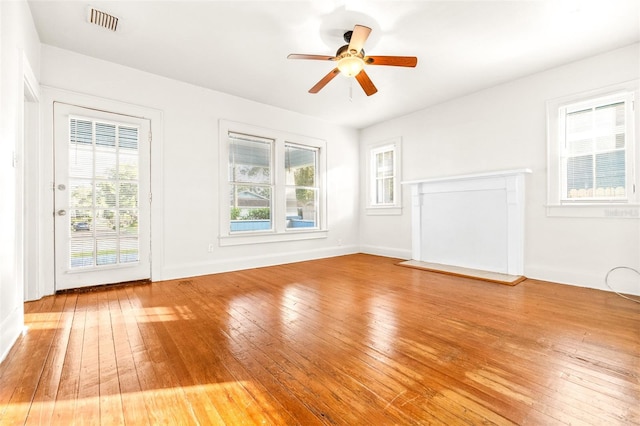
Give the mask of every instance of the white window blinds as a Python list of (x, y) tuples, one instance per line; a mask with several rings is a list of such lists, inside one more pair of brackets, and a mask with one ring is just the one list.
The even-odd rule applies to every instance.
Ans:
[(139, 206), (139, 155), (138, 151), (139, 129), (134, 127), (79, 118), (70, 118), (69, 123), (69, 233), (70, 237), (69, 250), (70, 268), (91, 267), (139, 262), (139, 237), (138, 228)]
[(564, 126), (564, 145), (562, 150), (563, 182), (562, 199), (566, 201), (582, 201), (625, 200), (628, 194), (627, 133), (626, 109), (631, 105), (623, 98), (594, 100), (588, 104), (582, 103), (561, 109), (561, 122)]

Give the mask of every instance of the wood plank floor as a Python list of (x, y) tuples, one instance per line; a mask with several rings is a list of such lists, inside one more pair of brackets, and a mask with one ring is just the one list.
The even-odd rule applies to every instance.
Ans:
[(383, 425), (392, 424), (546, 424), (621, 425), (640, 424), (640, 305), (611, 293), (530, 280), (513, 287), (396, 266), (399, 260), (366, 255), (354, 255), (301, 263), (83, 293), (60, 294), (25, 304), (26, 331), (0, 366), (0, 424), (94, 424), (98, 425), (139, 424), (301, 424)]

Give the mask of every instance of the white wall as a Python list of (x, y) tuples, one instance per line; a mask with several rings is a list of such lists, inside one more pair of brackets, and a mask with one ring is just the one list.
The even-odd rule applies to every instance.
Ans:
[[(640, 46), (636, 44), (491, 88), (361, 130), (361, 166), (364, 170), (366, 147), (392, 137), (402, 137), (403, 160), (403, 180), (409, 180), (510, 169), (529, 168), (533, 170), (526, 183), (525, 275), (534, 278), (582, 286), (604, 289), (604, 277), (611, 268), (621, 265), (640, 268), (640, 219), (559, 218), (546, 216), (546, 100), (592, 90), (640, 77)], [(364, 253), (398, 253), (409, 259), (411, 255), (409, 188), (403, 188), (403, 214), (399, 216), (368, 216), (363, 210), (360, 216), (361, 246)], [(621, 271), (611, 275), (610, 282), (618, 291), (640, 295), (640, 278), (636, 275)], [(365, 188), (364, 176), (360, 184)]]
[[(152, 145), (152, 188), (154, 199), (152, 232), (160, 220), (160, 230), (152, 236), (154, 280), (176, 278), (358, 252), (358, 231), (357, 222), (359, 193), (358, 162), (359, 149), (356, 131), (334, 125), (295, 113), (187, 84), (49, 46), (42, 45), (42, 84), (48, 86), (160, 110), (162, 117), (162, 138), (155, 136)], [(323, 239), (225, 247), (218, 246), (218, 138), (218, 121), (225, 119), (327, 140), (328, 238)], [(52, 153), (45, 153), (43, 163), (49, 169), (45, 174), (51, 177)], [(45, 105), (44, 115), (51, 114), (51, 105)], [(214, 252), (208, 253), (209, 243), (214, 243)], [(45, 136), (43, 144), (52, 144)]]
[(25, 57), (37, 79), (39, 67), (40, 43), (32, 21), (30, 11), (26, 2), (0, 2), (0, 192), (0, 360), (2, 360), (23, 328), (23, 305), (22, 258), (23, 234), (21, 229), (17, 229), (16, 224), (23, 220), (16, 220), (16, 215), (21, 213), (19, 200), (23, 198), (21, 191), (17, 191), (17, 187), (22, 178), (19, 172), (24, 166), (22, 137), (23, 133), (23, 93), (24, 81), (23, 72)]

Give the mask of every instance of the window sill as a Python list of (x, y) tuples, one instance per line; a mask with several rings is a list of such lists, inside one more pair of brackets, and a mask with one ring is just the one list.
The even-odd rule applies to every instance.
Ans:
[(591, 218), (626, 219), (636, 219), (640, 218), (640, 204), (624, 203), (609, 203), (607, 204), (584, 204), (566, 205), (554, 204), (546, 205), (547, 217)]
[(370, 207), (365, 208), (366, 215), (376, 216), (387, 215), (402, 215), (402, 207), (395, 206), (385, 207)]
[(327, 238), (328, 230), (313, 230), (307, 231), (295, 230), (281, 233), (247, 233), (228, 235), (219, 237), (219, 243), (220, 247), (254, 244), (306, 240)]

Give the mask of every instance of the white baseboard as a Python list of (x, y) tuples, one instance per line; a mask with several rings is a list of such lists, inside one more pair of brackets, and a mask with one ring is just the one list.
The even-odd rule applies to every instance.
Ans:
[(412, 259), (412, 254), (410, 249), (399, 249), (390, 247), (374, 246), (365, 245), (360, 247), (360, 252), (362, 253), (382, 256), (395, 258), (399, 258), (404, 260), (408, 260)]
[(607, 291), (615, 291), (621, 293), (635, 295), (640, 295), (640, 276), (630, 271), (615, 271), (610, 274), (608, 281), (610, 288), (605, 284), (605, 277), (609, 270), (604, 270), (600, 272), (557, 269), (552, 269), (547, 267), (533, 266), (529, 266), (525, 265), (525, 276), (528, 278), (575, 286), (595, 289)]
[(24, 329), (24, 319), (20, 309), (21, 305), (19, 306), (0, 323), (0, 363), (4, 360)]
[(325, 249), (321, 249), (293, 252), (274, 253), (257, 256), (233, 258), (214, 261), (175, 265), (164, 267), (162, 273), (162, 280), (166, 280), (205, 275), (262, 267), (319, 259), (358, 253), (359, 251), (357, 246), (341, 246)]

